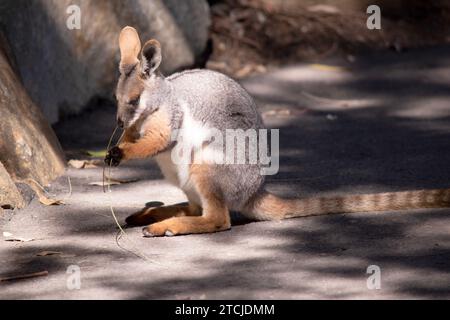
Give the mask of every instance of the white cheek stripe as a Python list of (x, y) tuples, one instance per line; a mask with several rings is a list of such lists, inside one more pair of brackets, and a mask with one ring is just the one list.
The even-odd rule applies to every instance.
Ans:
[(146, 109), (146, 102), (141, 100), (138, 107), (135, 112), (133, 117), (129, 125), (131, 126), (139, 119), (142, 114)]
[[(139, 105), (137, 109), (136, 109), (133, 117), (130, 123), (130, 126), (134, 124), (140, 117), (145, 110), (147, 109), (148, 101), (148, 95), (146, 92), (146, 90), (144, 90), (141, 94)], [(150, 76), (148, 80), (154, 80), (155, 77), (156, 79), (156, 75), (152, 74)]]

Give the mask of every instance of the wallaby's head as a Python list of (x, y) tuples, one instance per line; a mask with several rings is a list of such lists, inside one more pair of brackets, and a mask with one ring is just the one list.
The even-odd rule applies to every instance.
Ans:
[(161, 46), (157, 40), (148, 40), (141, 49), (141, 43), (137, 31), (133, 28), (128, 26), (122, 29), (119, 38), (119, 44), (121, 57), (119, 67), (120, 75), (115, 94), (117, 101), (117, 122), (119, 126), (126, 128), (132, 125), (147, 108), (145, 99), (141, 99), (144, 90), (158, 91), (162, 75), (157, 71), (162, 59), (161, 52)]

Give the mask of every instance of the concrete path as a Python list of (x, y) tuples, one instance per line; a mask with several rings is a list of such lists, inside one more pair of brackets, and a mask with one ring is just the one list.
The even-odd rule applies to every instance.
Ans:
[[(127, 236), (119, 240), (120, 248), (116, 243), (117, 230), (108, 207), (112, 204), (120, 221), (133, 212), (147, 205), (179, 203), (186, 200), (180, 191), (164, 182), (154, 162), (149, 160), (129, 163), (113, 171), (113, 178), (139, 179), (133, 183), (112, 186), (112, 194), (104, 194), (101, 187), (87, 185), (102, 178), (102, 168), (67, 170), (73, 189), (69, 198), (67, 177), (61, 177), (49, 190), (67, 203), (63, 206), (43, 207), (35, 199), (27, 209), (17, 212), (4, 212), (0, 222), (1, 230), (19, 237), (36, 239), (29, 242), (8, 242), (0, 239), (0, 277), (47, 271), (49, 276), (0, 283), (0, 298), (52, 299), (114, 299), (133, 298), (217, 299), (264, 298), (309, 299), (450, 298), (450, 209), (350, 214), (287, 220), (280, 222), (245, 222), (237, 217), (231, 231), (214, 234), (147, 239), (142, 237), (140, 228), (126, 229)], [(318, 65), (303, 65), (288, 67), (242, 81), (247, 89), (254, 95), (269, 126), (280, 129), (280, 174), (269, 178), (269, 190), (284, 196), (308, 196), (450, 187), (450, 48), (444, 47), (404, 53), (400, 55), (384, 54), (357, 59), (353, 62), (325, 61)], [(56, 129), (66, 149), (104, 149), (114, 122), (114, 110), (97, 103), (97, 107), (84, 115), (58, 124)], [(368, 290), (366, 270), (371, 264), (381, 268), (381, 290)], [(81, 269), (81, 289), (72, 291), (67, 288), (68, 268), (73, 264)], [(143, 260), (127, 250), (143, 253), (149, 260)], [(53, 255), (37, 256), (44, 251), (55, 251)]]

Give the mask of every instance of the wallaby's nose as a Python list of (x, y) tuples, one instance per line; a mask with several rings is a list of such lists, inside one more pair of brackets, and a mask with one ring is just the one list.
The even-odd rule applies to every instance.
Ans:
[(123, 128), (124, 126), (124, 124), (123, 119), (122, 121), (119, 117), (117, 120), (117, 123), (118, 127)]

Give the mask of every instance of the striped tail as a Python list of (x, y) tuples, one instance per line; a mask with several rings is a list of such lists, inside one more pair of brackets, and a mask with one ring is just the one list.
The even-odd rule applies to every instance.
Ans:
[(299, 199), (284, 199), (267, 192), (260, 193), (243, 212), (247, 215), (259, 220), (275, 220), (289, 218), (342, 213), (363, 212), (388, 211), (427, 208), (439, 208), (450, 207), (450, 189), (436, 189), (432, 190), (420, 190), (412, 191), (369, 194), (329, 197), (323, 197)]

